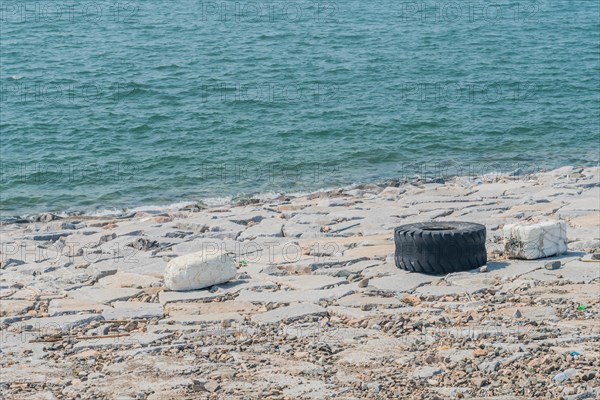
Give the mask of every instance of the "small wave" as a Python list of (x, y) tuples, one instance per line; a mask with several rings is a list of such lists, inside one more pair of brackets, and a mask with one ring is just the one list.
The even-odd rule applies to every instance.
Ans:
[[(158, 214), (177, 211), (183, 208), (197, 204), (212, 207), (221, 206), (231, 204), (233, 198), (229, 197), (215, 197), (213, 198), (204, 198), (197, 201), (182, 201), (171, 203), (164, 205), (144, 205), (121, 209), (113, 208), (105, 208), (87, 212), (78, 213), (78, 215), (84, 215), (90, 217), (113, 217), (125, 215), (131, 215), (140, 212), (152, 214)], [(69, 216), (73, 214), (69, 212), (56, 214), (60, 216)]]

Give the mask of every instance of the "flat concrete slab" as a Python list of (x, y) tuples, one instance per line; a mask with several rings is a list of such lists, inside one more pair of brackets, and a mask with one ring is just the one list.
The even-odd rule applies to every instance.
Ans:
[(107, 304), (121, 300), (127, 300), (142, 293), (143, 291), (139, 289), (125, 288), (111, 288), (89, 287), (85, 287), (66, 293), (71, 297), (75, 299), (79, 299)]
[(252, 321), (257, 323), (266, 324), (277, 323), (281, 321), (288, 322), (288, 323), (309, 316), (323, 316), (327, 314), (326, 308), (310, 303), (299, 303), (288, 306), (282, 307), (263, 313), (252, 316)]
[(434, 281), (435, 280), (439, 279), (439, 277), (398, 270), (395, 275), (387, 276), (379, 278), (372, 278), (369, 282), (369, 286), (379, 290), (394, 292), (410, 292), (420, 286)]
[(50, 317), (69, 314), (88, 313), (100, 313), (110, 306), (99, 302), (80, 299), (67, 299), (51, 299), (48, 306), (48, 313)]
[(50, 317), (33, 318), (11, 324), (9, 328), (12, 330), (17, 330), (21, 332), (40, 332), (43, 334), (66, 333), (79, 326), (85, 325), (93, 321), (98, 321), (104, 318), (99, 314), (81, 314), (79, 315), (65, 315)]
[(163, 308), (160, 303), (130, 302), (117, 301), (113, 303), (111, 308), (108, 308), (103, 311), (102, 316), (107, 320), (119, 320), (140, 319), (163, 318)]
[(138, 332), (130, 334), (129, 336), (119, 336), (108, 338), (92, 338), (80, 341), (74, 344), (73, 348), (74, 350), (89, 349), (112, 348), (130, 347), (138, 345), (142, 346), (146, 346), (152, 343), (169, 337), (172, 334), (144, 333), (136, 333)]
[(247, 290), (241, 291), (237, 299), (243, 301), (247, 301), (255, 303), (283, 303), (306, 302), (317, 303), (322, 300), (333, 299), (338, 299), (356, 292), (358, 288), (357, 284), (348, 284), (336, 288), (320, 290), (310, 290), (302, 291), (298, 290), (262, 291), (253, 291)]

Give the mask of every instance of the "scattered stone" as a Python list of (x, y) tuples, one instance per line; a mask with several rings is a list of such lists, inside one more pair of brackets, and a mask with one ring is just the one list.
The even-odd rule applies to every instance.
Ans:
[(488, 373), (492, 373), (499, 369), (500, 365), (500, 361), (496, 360), (492, 360), (492, 361), (483, 362), (478, 365), (478, 369), (481, 371)]
[(60, 231), (62, 232), (57, 232), (38, 234), (32, 235), (25, 238), (28, 239), (35, 241), (51, 242), (55, 242), (64, 237), (66, 237), (72, 234), (74, 232), (68, 231)]
[(264, 268), (260, 271), (261, 273), (273, 276), (284, 276), (288, 275), (288, 271), (284, 269), (279, 268), (278, 266), (272, 265), (265, 268)]
[(220, 387), (220, 385), (218, 382), (214, 381), (208, 381), (204, 386), (205, 389), (209, 392), (213, 393), (217, 391)]
[(412, 374), (411, 374), (413, 378), (420, 379), (429, 379), (436, 375), (443, 374), (444, 372), (445, 371), (439, 368), (428, 366), (423, 366), (425, 367), (420, 367), (415, 369)]
[(361, 288), (366, 288), (368, 286), (369, 282), (369, 278), (365, 278), (360, 281), (359, 280), (358, 287)]
[(170, 238), (185, 238), (185, 237), (190, 235), (194, 233), (191, 231), (174, 231), (172, 232), (167, 232), (165, 235), (165, 237)]
[(474, 350), (473, 354), (476, 357), (483, 357), (487, 356), (488, 352), (488, 350), (484, 349), (478, 349), (480, 348)]
[(482, 377), (476, 377), (471, 380), (471, 381), (475, 387), (480, 388), (489, 384), (487, 379)]
[(159, 243), (157, 241), (144, 238), (139, 238), (134, 241), (128, 244), (128, 246), (141, 251), (147, 251), (156, 248), (160, 247)]
[(102, 245), (102, 244), (110, 241), (116, 239), (117, 235), (114, 233), (110, 234), (109, 234), (101, 236), (99, 240), (98, 245)]
[(3, 269), (16, 266), (24, 265), (26, 263), (25, 262), (19, 259), (7, 258), (9, 259), (4, 260), (0, 260), (0, 265), (2, 269)]
[(548, 270), (555, 270), (560, 268), (562, 264), (561, 265), (561, 261), (557, 260), (556, 261), (552, 261), (545, 263), (544, 267)]
[(34, 221), (37, 222), (47, 223), (48, 222), (61, 219), (61, 217), (51, 213), (43, 213), (34, 218)]

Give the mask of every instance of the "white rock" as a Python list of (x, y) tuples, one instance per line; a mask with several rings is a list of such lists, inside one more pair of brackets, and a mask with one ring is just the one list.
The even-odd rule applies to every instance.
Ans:
[(509, 257), (524, 259), (537, 259), (562, 254), (567, 251), (567, 243), (566, 224), (562, 221), (546, 221), (538, 224), (512, 224), (506, 225), (503, 229), (504, 244)]
[(232, 279), (236, 276), (236, 267), (234, 262), (225, 252), (217, 250), (210, 250), (193, 253), (181, 256), (174, 259), (169, 262), (165, 270), (164, 279), (165, 284), (170, 290), (181, 291), (199, 289), (205, 288), (213, 285), (226, 282)]

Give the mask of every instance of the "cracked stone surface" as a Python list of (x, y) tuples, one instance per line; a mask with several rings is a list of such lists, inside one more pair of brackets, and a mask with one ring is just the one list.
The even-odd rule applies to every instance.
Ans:
[[(0, 239), (0, 398), (13, 399), (328, 399), (569, 399), (600, 398), (599, 306), (600, 264), (591, 254), (600, 251), (600, 168), (567, 167), (524, 177), (480, 177), (481, 185), (460, 177), (441, 183), (406, 183), (396, 187), (373, 184), (236, 205), (132, 213), (125, 216), (65, 216), (59, 220), (2, 224)], [(393, 263), (393, 227), (426, 220), (447, 221), (457, 219), (482, 223), (487, 226), (488, 272), (466, 271), (439, 277), (400, 271)], [(195, 291), (173, 292), (164, 288), (163, 273), (170, 259), (208, 248), (222, 249), (236, 261), (236, 277), (230, 282)], [(562, 220), (567, 226), (568, 252), (540, 260), (519, 260), (508, 258), (503, 243), (503, 228), (510, 224), (542, 222), (548, 220)], [(571, 367), (576, 373), (561, 383), (552, 378)], [(561, 261), (558, 269), (543, 268), (548, 261)]]

